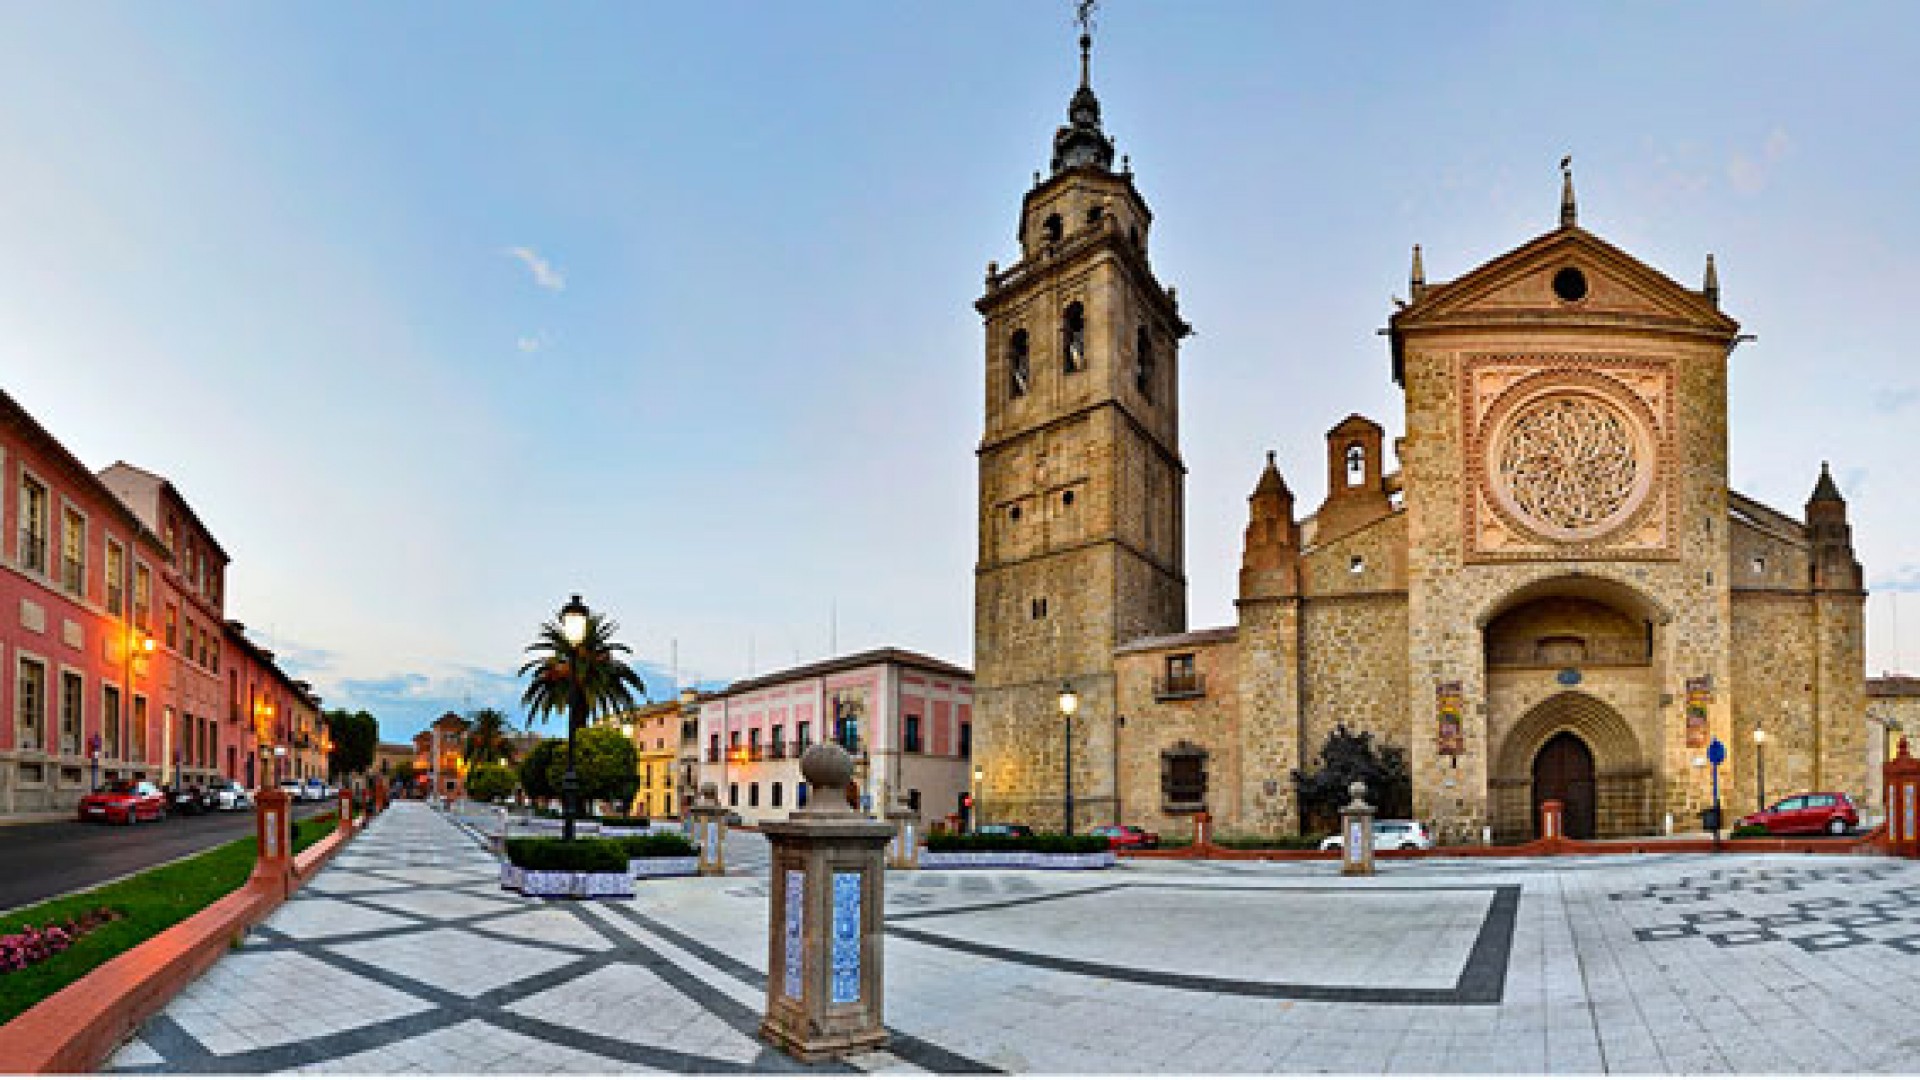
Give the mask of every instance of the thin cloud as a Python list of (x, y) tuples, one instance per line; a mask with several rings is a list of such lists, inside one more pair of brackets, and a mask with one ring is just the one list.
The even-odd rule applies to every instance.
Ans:
[(1882, 390), (1875, 394), (1874, 407), (1877, 412), (1884, 414), (1890, 414), (1898, 412), (1920, 400), (1920, 388), (1908, 387), (1899, 389)]
[(551, 335), (545, 331), (541, 331), (533, 335), (521, 335), (516, 340), (516, 349), (523, 354), (530, 354), (543, 351), (551, 346), (553, 340)]
[(1870, 582), (1869, 588), (1870, 592), (1891, 593), (1920, 593), (1920, 565), (1908, 564), (1902, 566), (1890, 576)]
[(566, 283), (564, 275), (548, 260), (529, 247), (517, 246), (507, 249), (506, 253), (518, 260), (528, 269), (538, 287), (554, 293), (563, 291)]
[(1776, 126), (1769, 133), (1756, 153), (1750, 155), (1744, 151), (1736, 152), (1726, 167), (1732, 187), (1744, 194), (1753, 194), (1764, 188), (1775, 166), (1792, 152), (1793, 141), (1783, 128)]

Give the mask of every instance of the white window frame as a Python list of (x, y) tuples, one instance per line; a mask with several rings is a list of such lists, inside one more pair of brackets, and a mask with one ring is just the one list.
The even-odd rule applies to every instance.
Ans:
[[(48, 566), (50, 559), (52, 495), (53, 488), (23, 463), (15, 486), (17, 506), (16, 534), (17, 544), (17, 565), (25, 572), (45, 579), (49, 578)], [(43, 512), (49, 520), (43, 521), (39, 547), (39, 566), (34, 568), (29, 558), (28, 533), (28, 510), (27, 487), (30, 482), (41, 490), (43, 505)]]
[[(61, 536), (60, 587), (69, 595), (85, 601), (88, 594), (88, 544), (90, 528), (90, 517), (84, 509), (63, 496), (61, 500)], [(77, 588), (70, 587), (67, 579), (66, 550), (69, 515), (73, 515), (79, 523), (78, 570)]]
[[(59, 727), (59, 754), (66, 756), (80, 755), (84, 748), (86, 685), (86, 674), (84, 670), (66, 665), (60, 665), (60, 698), (58, 711)], [(67, 682), (69, 675), (78, 679), (78, 691), (72, 699), (76, 705), (73, 732), (73, 746), (69, 748), (66, 741), (67, 730), (66, 726), (68, 697)]]
[[(13, 675), (15, 720), (15, 748), (44, 751), (48, 709), (47, 692), (47, 675), (51, 667), (45, 658), (19, 649), (16, 653)], [(38, 667), (41, 675), (39, 689), (37, 740), (30, 747), (24, 737), (36, 730), (25, 709), (24, 678), (25, 669), (28, 663)]]
[[(130, 608), (130, 585), (126, 579), (129, 562), (126, 546), (108, 532), (103, 537), (103, 603), (108, 613), (117, 617), (125, 617)], [(114, 581), (114, 552), (119, 552), (119, 582)], [(119, 589), (119, 601), (117, 607), (114, 601), (116, 584)]]

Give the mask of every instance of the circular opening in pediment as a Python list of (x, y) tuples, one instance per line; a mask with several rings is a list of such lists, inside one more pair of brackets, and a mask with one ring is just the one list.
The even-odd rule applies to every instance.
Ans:
[(1588, 284), (1583, 272), (1573, 266), (1562, 269), (1555, 274), (1551, 283), (1554, 294), (1563, 302), (1574, 303), (1584, 299), (1588, 292)]

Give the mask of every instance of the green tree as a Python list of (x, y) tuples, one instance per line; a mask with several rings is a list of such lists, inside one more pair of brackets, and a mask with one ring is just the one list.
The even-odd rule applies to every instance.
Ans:
[(558, 784), (549, 782), (549, 767), (556, 758), (564, 760), (564, 740), (546, 739), (537, 744), (519, 765), (520, 786), (528, 798), (539, 800), (555, 798), (560, 793)]
[(509, 737), (512, 730), (511, 722), (503, 711), (489, 707), (475, 711), (469, 718), (470, 723), (463, 746), (463, 753), (468, 762), (492, 762), (503, 760), (511, 761), (514, 755), (512, 742)]
[(1375, 748), (1370, 731), (1350, 732), (1344, 724), (1338, 724), (1327, 738), (1319, 754), (1318, 767), (1312, 772), (1294, 770), (1293, 775), (1302, 812), (1303, 826), (1307, 831), (1329, 831), (1338, 827), (1339, 809), (1350, 801), (1349, 786), (1355, 780), (1366, 782), (1369, 802), (1376, 807), (1380, 818), (1402, 818), (1411, 816), (1411, 783), (1403, 749), (1384, 745)]
[(513, 770), (496, 764), (480, 764), (469, 769), (465, 783), (469, 797), (483, 803), (490, 802), (510, 796), (518, 785), (518, 778)]
[(353, 712), (341, 709), (324, 711), (322, 717), (332, 748), (328, 756), (328, 771), (330, 776), (339, 777), (366, 772), (372, 767), (379, 740), (379, 727), (377, 719), (363, 709)]
[(533, 721), (540, 721), (554, 713), (569, 717), (572, 697), (577, 690), (587, 707), (581, 723), (591, 722), (592, 718), (635, 708), (635, 693), (645, 695), (644, 683), (623, 657), (632, 652), (628, 646), (613, 639), (619, 624), (601, 614), (588, 614), (585, 633), (578, 646), (568, 641), (557, 618), (542, 625), (538, 638), (526, 650), (530, 657), (519, 670), (519, 676), (530, 679), (522, 699)]
[[(599, 800), (617, 804), (623, 813), (638, 788), (637, 755), (632, 741), (615, 728), (595, 727), (580, 730), (575, 736), (576, 770), (579, 779), (581, 799), (585, 801)], [(556, 747), (548, 767), (548, 781), (556, 795), (560, 791), (567, 764), (564, 743), (554, 740)]]

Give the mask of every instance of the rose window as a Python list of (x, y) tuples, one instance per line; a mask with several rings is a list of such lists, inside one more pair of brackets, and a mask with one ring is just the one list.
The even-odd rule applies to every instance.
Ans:
[(1567, 535), (1592, 536), (1604, 531), (1630, 510), (1643, 486), (1642, 465), (1630, 419), (1604, 402), (1586, 395), (1548, 398), (1525, 407), (1509, 422), (1495, 462), (1496, 480), (1518, 512), (1547, 531)]

